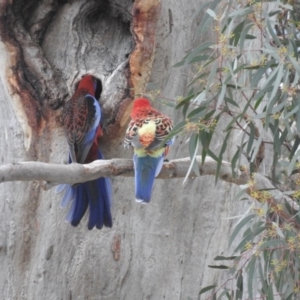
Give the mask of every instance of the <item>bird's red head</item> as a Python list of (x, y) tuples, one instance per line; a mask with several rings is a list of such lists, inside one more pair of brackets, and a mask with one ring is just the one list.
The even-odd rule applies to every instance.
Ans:
[(131, 117), (134, 118), (146, 111), (150, 108), (151, 108), (151, 105), (149, 100), (145, 98), (139, 98), (135, 100), (134, 101), (133, 106), (131, 114)]
[(145, 98), (139, 98), (134, 100), (134, 104), (133, 109), (137, 108), (146, 107), (150, 107), (151, 105), (149, 100)]
[(94, 96), (95, 95), (95, 91), (97, 86), (97, 82), (94, 76), (90, 75), (85, 75), (80, 81), (78, 85), (77, 90), (83, 90)]
[(137, 98), (139, 99), (135, 99), (134, 101), (132, 110), (131, 115), (132, 118), (138, 117), (139, 115), (143, 115), (143, 113), (147, 113), (146, 112), (150, 107), (151, 109), (151, 105), (149, 100), (145, 98)]

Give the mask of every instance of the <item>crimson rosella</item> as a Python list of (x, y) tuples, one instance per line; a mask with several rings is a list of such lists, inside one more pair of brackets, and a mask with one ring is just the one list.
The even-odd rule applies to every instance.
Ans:
[[(98, 101), (94, 98), (97, 85), (96, 79), (90, 75), (86, 75), (80, 81), (74, 95), (65, 105), (62, 115), (63, 123), (67, 138), (69, 147), (69, 163), (89, 163), (98, 159), (104, 159), (99, 149), (97, 140), (102, 134), (101, 123), (101, 108)], [(92, 229), (95, 225), (100, 230), (103, 226), (112, 227), (111, 204), (111, 186), (108, 178), (99, 178), (92, 181), (76, 184), (72, 186), (65, 184), (60, 186), (58, 190), (65, 190), (65, 194), (62, 200), (61, 206), (65, 207), (72, 201), (71, 207), (66, 219), (72, 225), (77, 227), (89, 206), (89, 214), (88, 229)]]
[(134, 155), (133, 157), (135, 173), (135, 198), (137, 202), (148, 203), (150, 200), (154, 179), (160, 172), (163, 164), (164, 158), (167, 154), (169, 150), (169, 146), (173, 143), (173, 139), (168, 140), (164, 145), (161, 145), (162, 142), (170, 132), (173, 126), (171, 119), (152, 107), (148, 99), (142, 98), (134, 100), (133, 108), (131, 114), (131, 120), (127, 129), (124, 142), (124, 146), (127, 147), (131, 145), (134, 149)]

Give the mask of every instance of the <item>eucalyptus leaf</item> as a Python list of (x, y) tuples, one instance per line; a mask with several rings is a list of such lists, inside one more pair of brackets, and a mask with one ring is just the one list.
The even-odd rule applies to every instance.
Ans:
[(229, 245), (230, 247), (232, 243), (235, 238), (240, 231), (245, 225), (249, 224), (251, 220), (255, 217), (255, 214), (250, 214), (252, 215), (249, 215), (243, 219), (237, 224), (236, 223), (235, 228), (230, 237), (229, 241)]
[(247, 276), (248, 274), (248, 289), (249, 299), (252, 300), (254, 299), (253, 294), (253, 283), (255, 268), (256, 261), (256, 257), (254, 256), (253, 256), (249, 263), (247, 267), (248, 271)]
[(209, 285), (211, 286), (207, 286), (201, 289), (199, 293), (199, 295), (200, 295), (212, 289), (213, 289), (218, 285)]

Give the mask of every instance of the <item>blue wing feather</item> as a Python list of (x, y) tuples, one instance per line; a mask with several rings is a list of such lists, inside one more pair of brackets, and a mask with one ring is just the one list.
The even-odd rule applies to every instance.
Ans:
[(79, 145), (80, 150), (79, 153), (80, 153), (79, 158), (79, 163), (84, 163), (85, 160), (93, 143), (99, 124), (100, 123), (102, 114), (100, 105), (96, 99), (91, 95), (87, 95), (84, 97), (86, 101), (88, 106), (92, 105), (95, 109), (95, 113), (92, 119), (92, 122), (84, 135), (84, 137), (81, 143), (81, 145)]

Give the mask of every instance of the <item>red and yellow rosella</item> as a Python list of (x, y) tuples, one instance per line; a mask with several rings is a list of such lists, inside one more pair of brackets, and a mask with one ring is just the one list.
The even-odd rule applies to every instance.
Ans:
[[(69, 146), (69, 163), (78, 163), (82, 164), (91, 162), (98, 159), (103, 159), (103, 156), (98, 147), (98, 137), (102, 135), (101, 120), (101, 108), (99, 103), (95, 98), (95, 93), (97, 85), (97, 81), (92, 75), (86, 75), (81, 79), (73, 96), (65, 105), (62, 115), (63, 123)], [(60, 206), (65, 207), (71, 202), (71, 206), (66, 219), (72, 226), (77, 226), (83, 217), (89, 206), (89, 214), (88, 229), (96, 228), (100, 229), (104, 226), (108, 227), (112, 227), (111, 205), (111, 186), (108, 178), (99, 178), (92, 181), (76, 184), (72, 186), (66, 184), (59, 187), (59, 190), (66, 190)]]
[(148, 99), (144, 98), (137, 98), (134, 102), (131, 114), (131, 120), (128, 126), (125, 137), (124, 146), (129, 148), (130, 144), (134, 149), (134, 154), (133, 158), (135, 171), (135, 198), (137, 202), (147, 203), (150, 201), (152, 189), (155, 177), (160, 173), (164, 159), (169, 150), (169, 146), (173, 143), (173, 139), (168, 140), (165, 144), (161, 145), (162, 142), (170, 132), (173, 126), (172, 121), (170, 118), (152, 107)]

